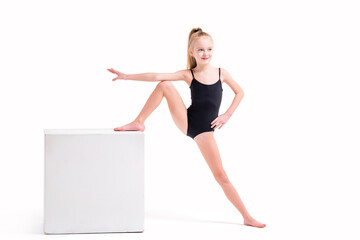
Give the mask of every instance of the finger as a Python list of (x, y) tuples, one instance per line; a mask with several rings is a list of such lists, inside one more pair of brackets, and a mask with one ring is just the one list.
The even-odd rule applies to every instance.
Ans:
[(220, 122), (219, 123), (217, 126), (217, 128), (219, 128), (220, 130), (220, 128), (223, 124), (224, 123)]
[(214, 119), (211, 123), (212, 124), (216, 122), (218, 118)]
[(213, 128), (216, 129), (220, 123), (219, 122), (215, 122), (217, 123), (214, 123)]

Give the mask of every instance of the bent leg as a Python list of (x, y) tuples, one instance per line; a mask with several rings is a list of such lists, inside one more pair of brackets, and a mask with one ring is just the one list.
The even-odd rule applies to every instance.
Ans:
[(149, 116), (159, 105), (164, 97), (166, 98), (171, 115), (177, 127), (186, 135), (187, 131), (187, 110), (185, 105), (180, 95), (176, 89), (170, 81), (161, 81), (156, 87), (150, 96), (139, 114), (136, 119), (132, 122), (122, 127), (117, 128), (113, 129), (119, 131), (134, 130), (138, 130), (143, 131), (145, 128), (144, 122)]
[(238, 210), (242, 215), (244, 219), (244, 224), (257, 227), (265, 227), (266, 225), (258, 222), (250, 216), (243, 203), (239, 195), (234, 187), (230, 181), (223, 167), (222, 162), (218, 148), (214, 136), (214, 132), (205, 132), (196, 136), (194, 139), (207, 163), (210, 168), (215, 179), (219, 184), (222, 188), (226, 196), (229, 200)]
[(163, 81), (157, 85), (159, 87), (164, 90), (163, 91), (164, 96), (166, 99), (172, 118), (175, 124), (181, 132), (187, 135), (187, 130), (188, 126), (187, 121), (187, 110), (185, 105), (180, 95), (174, 86), (171, 82), (172, 81)]

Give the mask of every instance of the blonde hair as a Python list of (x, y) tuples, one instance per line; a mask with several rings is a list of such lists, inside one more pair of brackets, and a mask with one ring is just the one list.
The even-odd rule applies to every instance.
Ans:
[(212, 41), (212, 38), (209, 33), (203, 32), (201, 28), (193, 28), (190, 32), (188, 41), (187, 58), (187, 69), (192, 69), (196, 67), (197, 65), (195, 58), (192, 56), (190, 56), (189, 52), (190, 48), (192, 48), (195, 41), (196, 40), (201, 37), (204, 37), (202, 36), (209, 37)]

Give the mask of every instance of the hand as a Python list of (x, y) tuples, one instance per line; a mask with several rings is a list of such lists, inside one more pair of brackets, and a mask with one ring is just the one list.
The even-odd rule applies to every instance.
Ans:
[[(216, 129), (217, 128), (221, 129), (222, 126), (229, 120), (230, 116), (231, 115), (224, 113), (226, 114), (223, 114), (219, 116), (211, 122), (211, 128), (212, 128)], [(214, 127), (215, 125), (215, 128)]]
[(111, 80), (114, 81), (115, 81), (119, 79), (125, 79), (126, 75), (125, 74), (115, 70), (113, 68), (109, 69), (106, 69), (112, 73), (119, 75), (115, 78), (113, 79)]

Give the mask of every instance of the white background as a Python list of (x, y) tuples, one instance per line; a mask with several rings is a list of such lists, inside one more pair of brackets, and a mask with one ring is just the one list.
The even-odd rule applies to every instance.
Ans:
[[(209, 1), (0, 1), (0, 8), (0, 102), (1, 106), (0, 239), (116, 239), (218, 239), (224, 236), (228, 239), (315, 239), (329, 237), (348, 239), (359, 239), (359, 176), (360, 116), (359, 112), (360, 48), (360, 10), (358, 1)], [(251, 215), (256, 219), (267, 224), (265, 229), (246, 227), (240, 214), (227, 199), (213, 177), (193, 140), (180, 132), (173, 122), (165, 99), (146, 121), (145, 233), (64, 235), (48, 236), (43, 234), (44, 140), (43, 129), (112, 128), (126, 124), (135, 118), (157, 83), (134, 81), (110, 81), (116, 76), (105, 70), (112, 67), (127, 74), (150, 72), (172, 72), (186, 68), (186, 54), (188, 35), (193, 27), (200, 27), (213, 37), (215, 45), (212, 65), (226, 69), (244, 90), (245, 96), (229, 122), (215, 134), (225, 169)], [(187, 107), (191, 104), (189, 89), (185, 81), (174, 82)], [(234, 94), (226, 84), (220, 112), (225, 112), (230, 105)]]

